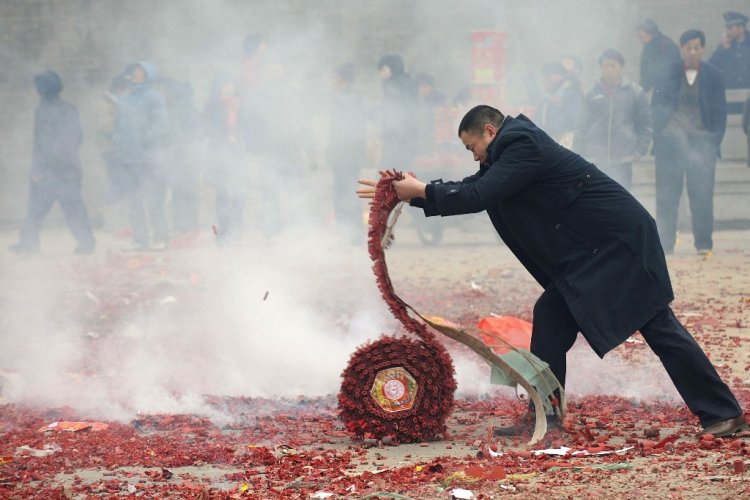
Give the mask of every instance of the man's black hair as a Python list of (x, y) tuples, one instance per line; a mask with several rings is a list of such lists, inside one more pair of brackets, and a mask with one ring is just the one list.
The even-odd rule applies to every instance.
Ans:
[(391, 71), (393, 77), (401, 74), (405, 72), (403, 58), (399, 55), (394, 54), (390, 54), (382, 57), (377, 64), (378, 70), (382, 69), (384, 66), (388, 66)]
[(691, 29), (684, 32), (680, 37), (679, 43), (681, 47), (685, 45), (690, 41), (694, 39), (699, 39), (702, 47), (705, 47), (705, 34), (700, 30), (695, 29)]
[(659, 28), (657, 24), (653, 20), (649, 19), (645, 19), (639, 23), (636, 28), (636, 31), (642, 31), (651, 35), (655, 35), (659, 33)]
[(485, 125), (490, 124), (499, 129), (505, 117), (499, 110), (487, 105), (478, 105), (467, 112), (461, 121), (458, 130), (458, 136), (460, 137), (462, 132), (482, 134), (484, 129)]
[(609, 59), (617, 61), (620, 65), (624, 66), (625, 62), (623, 55), (615, 49), (610, 48), (606, 50), (602, 53), (598, 59), (598, 64), (601, 65), (604, 59)]
[(62, 82), (58, 74), (51, 70), (47, 70), (35, 75), (34, 80), (35, 86), (39, 94), (44, 97), (49, 98), (59, 95), (63, 88)]

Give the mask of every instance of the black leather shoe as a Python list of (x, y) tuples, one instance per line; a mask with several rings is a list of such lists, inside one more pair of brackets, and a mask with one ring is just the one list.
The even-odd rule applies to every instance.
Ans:
[(716, 437), (723, 437), (731, 435), (741, 431), (748, 430), (748, 424), (743, 414), (734, 418), (724, 420), (711, 425), (703, 429), (700, 435), (710, 434)]

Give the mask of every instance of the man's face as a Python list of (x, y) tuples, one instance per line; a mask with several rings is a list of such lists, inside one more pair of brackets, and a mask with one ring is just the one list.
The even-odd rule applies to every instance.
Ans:
[(648, 43), (653, 39), (653, 35), (641, 30), (640, 30), (636, 32), (637, 36), (640, 41), (644, 45)]
[(686, 42), (685, 44), (680, 47), (683, 62), (689, 67), (696, 67), (699, 63), (704, 52), (704, 48), (699, 38), (695, 38)]
[(385, 65), (380, 68), (379, 73), (380, 78), (385, 81), (390, 79), (392, 75), (392, 72), (389, 66)]
[(727, 37), (731, 40), (740, 40), (744, 37), (746, 29), (745, 25), (731, 25), (726, 27), (726, 33)]
[(600, 65), (600, 70), (603, 81), (610, 84), (618, 84), (621, 80), (623, 67), (617, 60), (605, 58), (602, 61)]
[(487, 124), (484, 128), (482, 133), (462, 131), (460, 135), (460, 139), (468, 151), (472, 152), (475, 161), (477, 161), (481, 164), (485, 163), (487, 159), (487, 148), (495, 136), (497, 132), (494, 126)]
[(137, 84), (144, 83), (146, 78), (145, 73), (145, 72), (142, 67), (138, 66), (137, 65), (133, 72), (131, 77), (131, 81), (133, 84)]
[(432, 91), (432, 85), (424, 83), (423, 83), (418, 86), (418, 93), (419, 97), (423, 99), (429, 96)]

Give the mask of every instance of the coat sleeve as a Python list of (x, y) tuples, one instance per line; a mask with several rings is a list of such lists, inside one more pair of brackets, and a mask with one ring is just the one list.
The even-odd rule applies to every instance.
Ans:
[(637, 88), (635, 98), (634, 121), (634, 126), (637, 140), (636, 151), (641, 157), (646, 156), (651, 142), (653, 131), (650, 107), (646, 93)]
[(713, 71), (712, 100), (713, 104), (709, 112), (712, 114), (711, 123), (715, 125), (714, 133), (715, 139), (715, 145), (717, 150), (717, 154), (720, 158), (720, 147), (725, 133), (727, 121), (727, 112), (725, 86), (723, 74), (718, 71)]
[(482, 211), (515, 194), (533, 182), (539, 175), (543, 167), (540, 151), (531, 137), (523, 135), (506, 146), (499, 159), (489, 167), (481, 177), (471, 177), (465, 182), (433, 185), (432, 192), (438, 213), (443, 216), (471, 213)]
[[(444, 182), (440, 179), (431, 181), (426, 188), (427, 198), (415, 198), (410, 201), (410, 206), (422, 208), (426, 217), (441, 215), (438, 210), (435, 202), (435, 198), (434, 194), (436, 185), (455, 186), (465, 183), (473, 182), (482, 176), (481, 170), (476, 173), (466, 177), (460, 182), (452, 181)], [(475, 212), (481, 211), (480, 209)]]
[(728, 51), (720, 44), (715, 50), (707, 62), (715, 66), (723, 71), (725, 68)]

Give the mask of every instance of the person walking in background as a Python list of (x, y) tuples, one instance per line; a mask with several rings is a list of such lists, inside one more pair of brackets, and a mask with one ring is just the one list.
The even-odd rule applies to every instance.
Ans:
[(116, 161), (113, 149), (112, 139), (116, 120), (117, 108), (117, 101), (129, 91), (130, 81), (126, 76), (131, 72), (126, 68), (124, 72), (114, 77), (98, 104), (97, 111), (99, 141), (104, 150), (101, 155), (107, 171), (107, 186), (104, 196), (105, 204), (112, 205), (124, 198), (129, 188), (128, 184), (132, 181), (130, 177)]
[(365, 166), (367, 134), (366, 129), (366, 114), (362, 97), (352, 91), (355, 74), (354, 65), (350, 63), (336, 68), (332, 85), (327, 155), (327, 160), (333, 175), (333, 207), (337, 226), (353, 244), (358, 244), (364, 241), (365, 232), (361, 220), (362, 207), (358, 200), (350, 196), (351, 186), (356, 184), (361, 168)]
[(227, 73), (220, 73), (214, 79), (210, 95), (203, 111), (203, 122), (208, 140), (207, 163), (205, 170), (205, 181), (215, 189), (215, 210), (217, 242), (221, 247), (238, 238), (242, 223), (248, 194), (250, 179), (250, 168), (241, 139), (239, 111), (240, 103), (233, 78)]
[(725, 87), (729, 89), (744, 88), (750, 88), (750, 39), (747, 35), (747, 27), (748, 17), (738, 12), (729, 11), (724, 13), (726, 32), (725, 36), (708, 61), (724, 73)]
[(164, 98), (169, 118), (169, 130), (164, 142), (163, 160), (165, 180), (171, 193), (171, 213), (174, 233), (179, 236), (197, 230), (199, 213), (200, 197), (200, 164), (196, 159), (196, 114), (193, 102), (193, 90), (190, 83), (177, 81), (172, 78), (167, 77), (157, 80), (155, 87)]
[(415, 141), (403, 141), (417, 128), (417, 88), (413, 79), (405, 70), (403, 59), (398, 55), (385, 55), (378, 63), (379, 75), (383, 83), (382, 128), (382, 153), (380, 165), (385, 168), (407, 169), (413, 161), (417, 153), (417, 145)]
[(578, 121), (578, 115), (583, 97), (579, 82), (569, 78), (569, 73), (561, 63), (557, 62), (544, 64), (542, 69), (544, 92), (536, 114), (541, 128), (563, 146), (569, 148), (573, 146), (575, 128)]
[(746, 100), (744, 105), (742, 117), (742, 128), (746, 136), (747, 144), (747, 159), (746, 159), (748, 167), (750, 167), (750, 94)]
[(598, 59), (601, 77), (588, 92), (583, 101), (578, 130), (575, 135), (574, 151), (596, 164), (600, 169), (630, 191), (632, 184), (632, 162), (646, 155), (651, 141), (652, 130), (651, 115), (647, 96), (638, 85), (629, 81), (623, 76), (624, 58), (620, 52), (614, 49), (606, 49)]
[(643, 46), (640, 65), (640, 84), (644, 91), (648, 92), (652, 90), (656, 81), (659, 80), (666, 67), (670, 64), (681, 60), (680, 51), (677, 45), (667, 36), (660, 32), (657, 24), (652, 19), (646, 19), (636, 26), (636, 34)]
[(68, 227), (77, 242), (74, 252), (78, 254), (89, 254), (95, 251), (95, 241), (88, 213), (81, 194), (82, 177), (79, 150), (84, 140), (78, 110), (74, 105), (60, 98), (63, 85), (59, 75), (52, 71), (45, 71), (35, 76), (34, 83), (41, 101), (35, 112), (34, 121), (32, 164), (30, 172), (30, 186), (26, 218), (20, 230), (19, 242), (10, 246), (11, 251), (21, 254), (38, 253), (40, 248), (40, 232), (43, 221), (55, 202), (59, 202)]
[(709, 255), (713, 247), (713, 196), (716, 161), (720, 154), (720, 146), (725, 132), (727, 119), (724, 80), (720, 71), (714, 66), (701, 60), (705, 47), (705, 36), (702, 31), (691, 29), (682, 34), (680, 38), (681, 61), (671, 64), (661, 80), (655, 86), (652, 102), (656, 183), (656, 202), (657, 224), (664, 251), (669, 254), (673, 252), (676, 240), (678, 209), (683, 187), (683, 179), (687, 178), (687, 185), (695, 247), (700, 254)]
[(156, 77), (156, 67), (149, 62), (139, 61), (129, 76), (131, 84), (130, 90), (117, 101), (117, 111), (113, 136), (114, 159), (125, 170), (132, 180), (127, 196), (130, 222), (133, 233), (134, 250), (165, 250), (168, 239), (168, 232), (165, 214), (166, 188), (161, 162), (162, 147), (169, 130), (169, 120), (164, 98), (151, 86)]
[(417, 127), (418, 137), (417, 154), (420, 156), (429, 156), (435, 153), (435, 108), (445, 106), (446, 102), (446, 97), (445, 93), (439, 91), (434, 88), (434, 78), (430, 75), (426, 73), (417, 73), (414, 78), (417, 88)]

